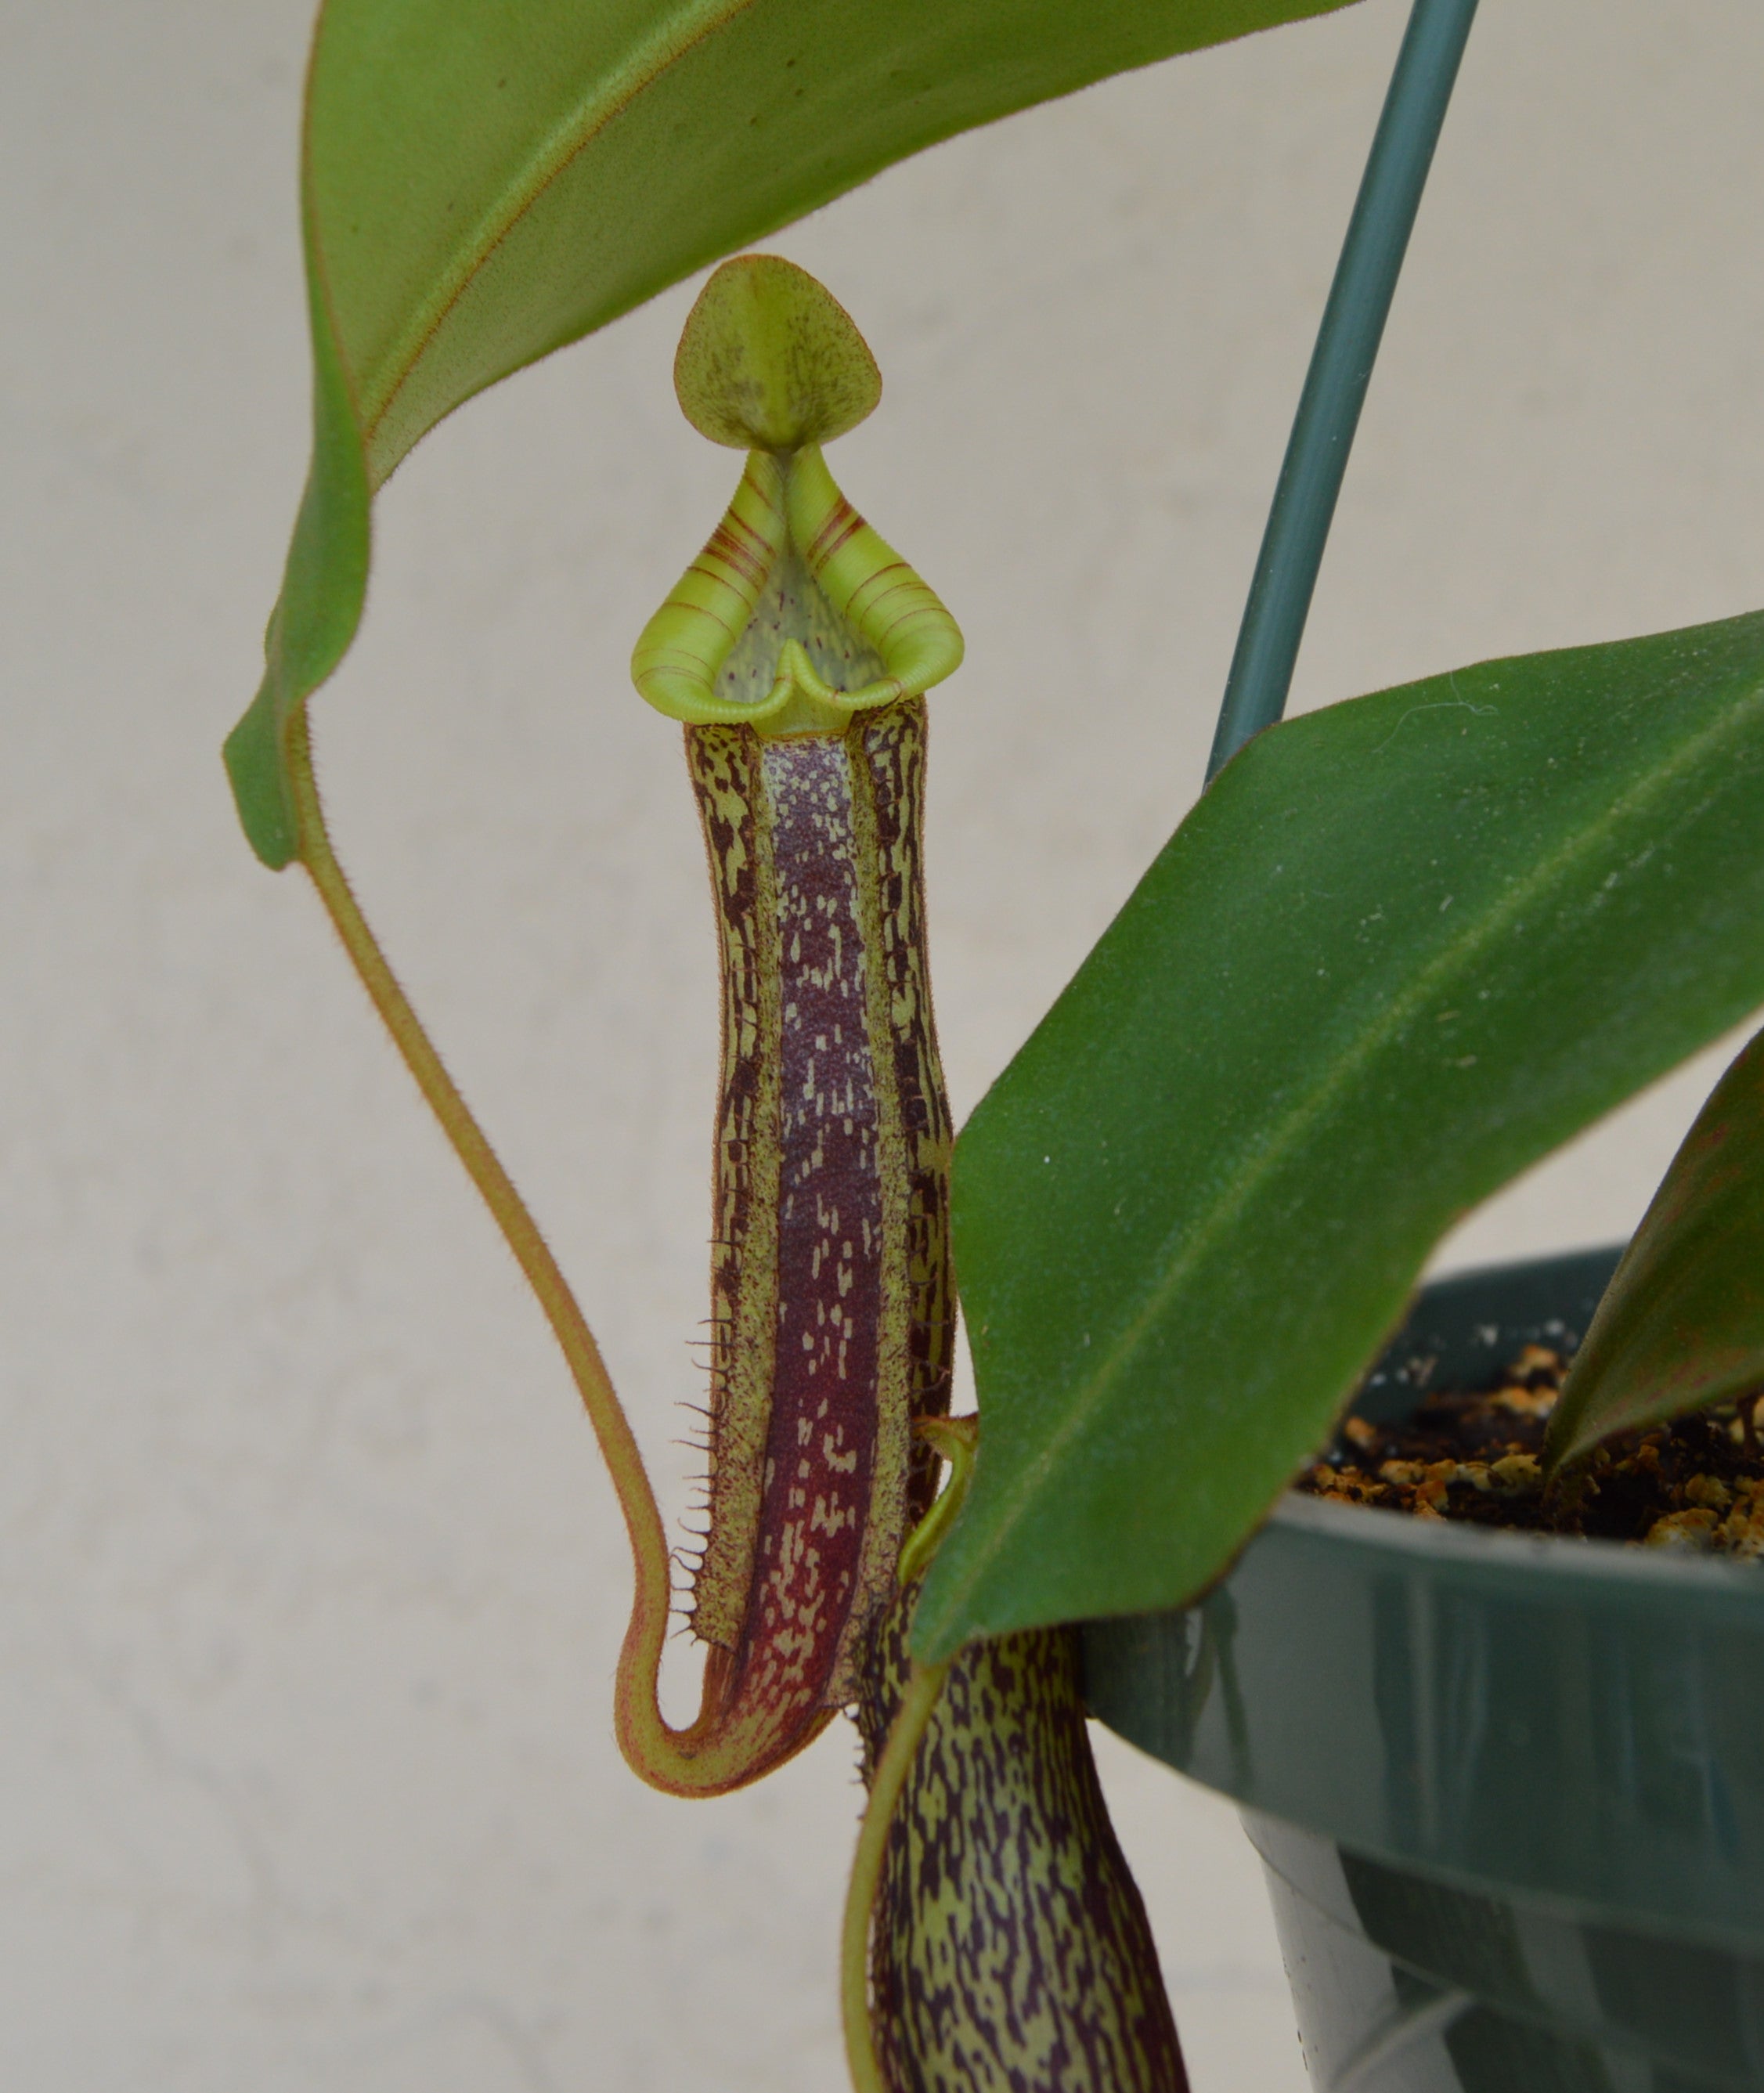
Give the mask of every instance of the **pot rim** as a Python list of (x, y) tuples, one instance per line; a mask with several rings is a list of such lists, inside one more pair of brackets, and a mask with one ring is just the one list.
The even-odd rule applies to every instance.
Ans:
[[(1133, 1744), (1255, 1812), (1298, 1826), (1387, 1864), (1508, 1901), (1531, 1901), (1597, 1926), (1718, 1944), (1764, 1962), (1764, 1566), (1609, 1541), (1506, 1532), (1289, 1494), (1215, 1587), (1190, 1607), (1086, 1625), (1086, 1684), (1092, 1712)], [(1426, 1289), (1380, 1365), (1376, 1385), (1419, 1392), (1441, 1360), (1453, 1375), (1545, 1326), (1581, 1328), (1618, 1254), (1607, 1250), (1462, 1274)]]
[(1469, 1577), (1534, 1587), (1541, 1579), (1562, 1578), (1570, 1585), (1614, 1585), (1679, 1608), (1689, 1593), (1704, 1593), (1708, 1605), (1733, 1605), (1764, 1625), (1764, 1559), (1756, 1562), (1602, 1539), (1502, 1530), (1462, 1521), (1418, 1518), (1406, 1513), (1289, 1492), (1272, 1511), (1266, 1524), (1322, 1536), (1338, 1545), (1379, 1556), (1460, 1566)]

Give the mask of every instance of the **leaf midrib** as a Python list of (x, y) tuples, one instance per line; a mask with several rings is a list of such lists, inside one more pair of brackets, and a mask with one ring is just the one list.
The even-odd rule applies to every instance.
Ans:
[(431, 342), (494, 253), (552, 184), (608, 125), (708, 36), (757, 4), (759, 0), (693, 0), (649, 35), (613, 74), (587, 89), (540, 141), (462, 238), (450, 266), (440, 274), (428, 297), (418, 303), (382, 360), (377, 375), (360, 379), (361, 440), (370, 449), (379, 429)]
[(1174, 1292), (1242, 1214), (1266, 1181), (1302, 1146), (1315, 1120), (1373, 1059), (1434, 999), (1443, 979), (1460, 970), (1579, 860), (1592, 854), (1623, 821), (1664, 795), (1687, 769), (1740, 730), (1758, 703), (1755, 686), (1705, 731), (1687, 740), (1670, 762), (1649, 771), (1591, 823), (1519, 881), (1490, 912), (1452, 938), (1364, 1032), (1359, 1043), (1301, 1094), (1254, 1159), (1234, 1173), (1224, 1190), (1194, 1224), (1170, 1232), (1186, 1237), (1185, 1246), (1155, 1280), (1142, 1305), (1112, 1345), (1106, 1346), (1074, 1402), (1006, 1497), (986, 1540), (957, 1573), (942, 1610), (946, 1619), (974, 1588), (1036, 1499), (1057, 1479), (1064, 1449), (1083, 1431), (1150, 1334)]

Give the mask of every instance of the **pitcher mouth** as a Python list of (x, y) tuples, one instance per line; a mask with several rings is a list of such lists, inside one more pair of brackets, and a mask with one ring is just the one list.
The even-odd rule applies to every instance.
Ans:
[(856, 715), (921, 696), (959, 666), (964, 648), (959, 627), (935, 594), (848, 503), (830, 474), (821, 447), (865, 419), (881, 398), (881, 378), (866, 344), (843, 307), (809, 275), (778, 257), (743, 256), (726, 263), (709, 279), (687, 320), (674, 369), (676, 392), (687, 421), (713, 442), (748, 451), (745, 469), (728, 508), (700, 553), (640, 635), (631, 663), (637, 690), (658, 711), (692, 726), (748, 724), (769, 738), (843, 732)]
[(769, 737), (843, 731), (855, 715), (921, 695), (960, 665), (964, 646), (956, 623), (934, 592), (853, 508), (835, 484), (817, 443), (784, 453), (752, 450), (730, 504), (703, 549), (644, 629), (632, 656), (632, 678), (641, 696), (665, 715), (692, 725), (748, 724)]

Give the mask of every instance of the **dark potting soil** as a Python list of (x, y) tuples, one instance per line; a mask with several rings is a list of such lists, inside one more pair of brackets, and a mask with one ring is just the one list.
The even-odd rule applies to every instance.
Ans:
[(1406, 1419), (1379, 1423), (1350, 1413), (1326, 1454), (1299, 1477), (1295, 1487), (1311, 1494), (1435, 1519), (1751, 1558), (1764, 1556), (1764, 1445), (1731, 1404), (1609, 1441), (1545, 1491), (1540, 1458), (1545, 1432), (1567, 1365), (1561, 1354), (1528, 1346), (1508, 1368), (1504, 1386), (1478, 1393), (1428, 1394)]

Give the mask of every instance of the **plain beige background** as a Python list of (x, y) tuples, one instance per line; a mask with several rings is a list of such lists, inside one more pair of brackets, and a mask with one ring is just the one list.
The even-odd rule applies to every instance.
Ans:
[[(301, 882), (257, 869), (235, 830), (215, 749), (250, 691), (304, 462), (306, 370), (294, 224), (293, 145), (306, 0), (184, 0), (27, 8), (0, 15), (5, 527), (0, 812), (0, 2084), (28, 2093), (834, 2093), (834, 1933), (856, 1797), (841, 1735), (748, 1795), (689, 1806), (637, 1788), (610, 1744), (608, 1684), (628, 1592), (624, 1547), (587, 1430), (512, 1270), (374, 1028)], [(901, 167), (774, 244), (823, 275), (869, 332), (888, 381), (884, 410), (834, 453), (841, 480), (963, 618), (970, 665), (936, 700), (930, 855), (938, 1010), (957, 1112), (971, 1108), (1194, 795), (1281, 446), (1405, 10), (1374, 0), (1346, 14), (1115, 82)], [(674, 1439), (702, 1306), (714, 1014), (709, 912), (675, 737), (628, 688), (631, 639), (717, 516), (736, 468), (678, 418), (666, 372), (691, 285), (464, 410), (387, 490), (366, 630), (314, 718), (338, 834), (395, 956), (579, 1283), (674, 1504), (690, 1465)], [(1374, 388), (1298, 681), (1306, 706), (1478, 657), (1694, 622), (1764, 600), (1764, 418), (1759, 409), (1764, 17), (1750, 0), (1485, 0)], [(1103, 1740), (1107, 1778), (1158, 1925), (1200, 2093), (1293, 2093), (1303, 2080), (1255, 1869), (1224, 1807)], [(1714, 1070), (1709, 1058), (1471, 1220), (1441, 1256), (1450, 1263), (1614, 1237), (1632, 1224)]]

